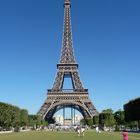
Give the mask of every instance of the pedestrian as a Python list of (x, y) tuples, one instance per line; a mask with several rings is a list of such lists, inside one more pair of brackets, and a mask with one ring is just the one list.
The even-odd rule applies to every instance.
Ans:
[(99, 128), (100, 127), (96, 126), (96, 132), (99, 133)]
[(123, 132), (123, 140), (128, 140), (128, 134), (125, 129)]

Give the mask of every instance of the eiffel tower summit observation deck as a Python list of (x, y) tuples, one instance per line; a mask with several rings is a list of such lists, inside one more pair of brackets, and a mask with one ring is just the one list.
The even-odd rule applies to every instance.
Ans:
[[(48, 89), (47, 96), (47, 97), (44, 102), (39, 111), (38, 114), (42, 116), (43, 119), (47, 120), (51, 120), (54, 114), (61, 109), (63, 109), (63, 117), (65, 120), (65, 108), (70, 108), (76, 110), (77, 110), (81, 113), (84, 118), (84, 119), (91, 118), (96, 115), (98, 115), (98, 113), (95, 107), (89, 98), (88, 89), (85, 89), (82, 84), (78, 71), (78, 65), (75, 60), (74, 52), (73, 47), (72, 37), (71, 18), (71, 1), (69, 0), (64, 0), (64, 19), (62, 43), (61, 53), (59, 62), (57, 65), (57, 70), (55, 79), (53, 85), (51, 89)], [(64, 81), (66, 77), (70, 78), (72, 83), (72, 89), (63, 89)]]

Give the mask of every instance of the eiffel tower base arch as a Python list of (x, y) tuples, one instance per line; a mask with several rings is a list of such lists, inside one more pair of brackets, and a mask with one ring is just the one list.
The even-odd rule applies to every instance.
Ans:
[(92, 118), (93, 116), (98, 115), (98, 114), (94, 106), (88, 97), (88, 93), (87, 90), (86, 90), (82, 92), (74, 92), (70, 93), (66, 92), (62, 92), (58, 94), (58, 92), (56, 93), (51, 90), (48, 90), (48, 94), (47, 98), (41, 108), (38, 114), (40, 114), (41, 115), (43, 119), (47, 120), (49, 122), (53, 121), (53, 117), (56, 112), (64, 108), (72, 108), (80, 112), (82, 115), (84, 119)]

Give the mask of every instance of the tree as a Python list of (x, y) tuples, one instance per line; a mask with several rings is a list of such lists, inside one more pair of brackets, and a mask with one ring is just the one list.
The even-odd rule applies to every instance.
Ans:
[(138, 127), (140, 131), (140, 119), (138, 122)]
[(124, 111), (119, 110), (114, 113), (114, 117), (116, 122), (116, 129), (117, 131), (124, 128), (122, 127), (124, 126), (126, 122), (125, 121), (125, 116)]
[(116, 124), (119, 125), (125, 125), (125, 115), (124, 111), (119, 110), (114, 113), (114, 117), (116, 121)]
[(128, 122), (133, 121), (139, 121), (140, 119), (140, 98), (136, 98), (135, 100), (132, 100), (128, 102), (128, 103), (124, 105), (125, 116), (125, 120)]
[(106, 109), (102, 111), (102, 113), (106, 113), (113, 114), (113, 110), (110, 108), (111, 109)]
[(11, 113), (11, 121), (12, 127), (18, 127), (20, 124), (20, 109), (17, 107), (11, 107), (11, 108), (10, 112), (11, 111), (10, 115)]
[(98, 125), (99, 123), (99, 116), (94, 116), (93, 119), (93, 123), (94, 125)]
[(104, 113), (100, 113), (99, 116), (99, 123), (103, 128), (106, 124), (106, 114)]
[(48, 126), (48, 122), (44, 120), (42, 120), (41, 123), (43, 127)]
[(36, 126), (41, 126), (42, 122), (42, 117), (39, 115), (35, 115), (36, 117)]
[(92, 126), (93, 124), (93, 119), (91, 118), (87, 119), (86, 118), (86, 123), (88, 126)]
[(0, 103), (0, 126), (4, 128), (10, 127), (11, 125), (11, 115), (10, 110), (11, 106), (7, 104), (3, 103)]
[(27, 126), (28, 124), (28, 111), (24, 109), (20, 110), (20, 125), (23, 126)]
[(42, 122), (42, 120), (41, 116), (37, 115), (29, 115), (29, 120), (28, 118), (29, 122), (29, 125), (34, 127), (38, 127), (41, 126)]
[(34, 127), (35, 126), (35, 122), (33, 118), (33, 115), (28, 115), (28, 125)]
[(110, 127), (114, 125), (115, 123), (115, 121), (112, 109), (106, 109), (108, 110), (104, 110), (102, 111), (104, 112), (100, 113), (99, 118), (99, 124), (104, 127), (105, 126)]
[(86, 123), (85, 119), (81, 119), (80, 122), (80, 124), (85, 125)]
[(17, 107), (6, 103), (1, 103), (0, 101), (0, 126), (3, 128), (9, 129), (10, 127), (14, 127), (18, 128), (20, 126), (24, 124), (25, 125), (27, 124), (28, 116), (28, 112), (25, 110), (21, 110), (21, 109)]
[(132, 130), (137, 129), (138, 125), (138, 121), (130, 121), (132, 122), (127, 122), (126, 125), (126, 127), (128, 127)]
[(13, 127), (15, 127), (19, 125), (20, 121), (20, 109), (18, 107), (14, 106), (4, 103), (0, 103), (0, 125), (4, 128), (8, 128), (12, 126)]

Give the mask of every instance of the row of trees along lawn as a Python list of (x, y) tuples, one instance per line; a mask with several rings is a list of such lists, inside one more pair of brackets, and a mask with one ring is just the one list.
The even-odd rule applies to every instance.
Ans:
[(99, 115), (100, 116), (95, 116), (91, 119), (83, 120), (85, 119), (81, 120), (82, 125), (83, 124), (86, 124), (90, 126), (101, 126), (102, 128), (106, 127), (111, 128), (115, 128), (115, 130), (121, 130), (125, 128), (123, 127), (132, 128), (130, 129), (138, 127), (138, 122), (133, 120), (129, 122), (126, 121), (125, 116), (125, 112), (121, 110), (119, 110), (114, 113), (112, 109), (105, 109), (107, 110), (103, 110)]
[(126, 104), (124, 105), (125, 117), (126, 121), (128, 122), (137, 121), (139, 125), (139, 129), (140, 127), (140, 98), (136, 98), (136, 99), (130, 101)]
[(29, 115), (27, 110), (23, 109), (21, 109), (18, 107), (8, 104), (0, 102), (0, 128), (3, 129), (10, 130), (8, 129), (29, 126), (35, 127), (40, 126), (46, 126), (48, 123), (41, 119), (41, 117), (37, 115)]

